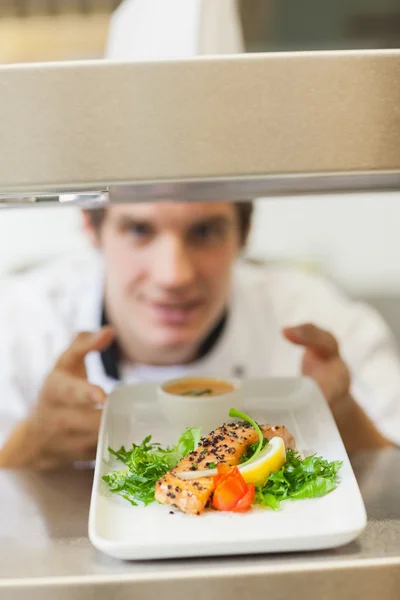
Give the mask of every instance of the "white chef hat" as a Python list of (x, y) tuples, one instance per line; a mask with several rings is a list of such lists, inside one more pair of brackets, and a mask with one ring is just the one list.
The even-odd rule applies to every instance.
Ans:
[(190, 58), (200, 55), (236, 54), (244, 51), (242, 32), (236, 0), (124, 0), (112, 16), (106, 53), (106, 58), (118, 61), (153, 61)]

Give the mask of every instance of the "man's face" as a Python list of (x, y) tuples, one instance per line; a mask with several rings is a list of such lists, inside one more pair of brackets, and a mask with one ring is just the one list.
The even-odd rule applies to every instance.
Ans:
[(106, 302), (111, 318), (123, 340), (125, 347), (131, 347), (140, 361), (167, 364), (191, 359), (199, 345), (219, 319), (227, 302), (230, 288), (231, 267), (240, 249), (240, 232), (237, 212), (233, 204), (227, 202), (213, 203), (197, 203), (160, 202), (109, 206), (100, 232), (100, 243), (106, 265)]

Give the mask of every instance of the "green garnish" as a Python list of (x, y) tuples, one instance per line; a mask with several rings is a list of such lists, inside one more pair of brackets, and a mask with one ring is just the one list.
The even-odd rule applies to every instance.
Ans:
[(229, 412), (229, 416), (233, 418), (238, 418), (250, 424), (256, 431), (259, 437), (259, 441), (255, 450), (251, 457), (244, 462), (254, 461), (262, 450), (264, 442), (264, 437), (260, 428), (256, 422), (249, 416), (237, 410), (238, 409), (231, 408)]
[(183, 433), (179, 439), (176, 448), (175, 446), (177, 452), (179, 456), (179, 459), (187, 455), (198, 447), (200, 443), (201, 439), (201, 426), (196, 428), (189, 428)]
[(217, 466), (215, 462), (211, 462), (209, 463), (207, 468), (210, 469), (215, 469)]
[[(254, 454), (256, 451), (258, 447), (259, 442), (255, 442), (257, 443), (251, 444), (249, 445), (246, 450), (240, 458), (239, 462), (241, 464), (246, 462), (253, 458)], [(263, 450), (268, 443), (268, 441), (265, 437), (263, 440), (263, 444), (262, 449)]]
[(182, 393), (182, 396), (189, 396), (198, 397), (206, 395), (212, 394), (212, 390), (208, 388), (207, 389), (195, 390), (189, 390), (185, 392)]
[(313, 455), (302, 460), (297, 452), (287, 449), (286, 456), (286, 462), (280, 470), (271, 474), (264, 486), (256, 489), (255, 505), (268, 506), (276, 510), (280, 508), (281, 501), (321, 497), (334, 490), (338, 483), (338, 473), (342, 465), (341, 461), (330, 462), (320, 457)]
[(104, 475), (102, 479), (106, 482), (111, 492), (121, 496), (135, 506), (140, 502), (147, 505), (155, 501), (154, 495), (156, 481), (177, 465), (181, 458), (197, 448), (201, 437), (201, 428), (192, 428), (185, 431), (179, 439), (177, 445), (163, 449), (159, 444), (151, 442), (151, 436), (146, 437), (140, 445), (133, 444), (131, 449), (127, 450), (122, 446), (117, 452), (110, 448), (109, 453), (125, 464), (127, 468)]

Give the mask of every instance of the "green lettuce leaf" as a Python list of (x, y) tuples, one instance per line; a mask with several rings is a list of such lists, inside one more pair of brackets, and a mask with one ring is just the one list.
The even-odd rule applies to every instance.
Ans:
[(331, 492), (338, 486), (338, 473), (342, 465), (340, 461), (329, 462), (321, 457), (313, 455), (302, 460), (297, 452), (288, 450), (286, 463), (280, 470), (271, 474), (264, 486), (257, 488), (256, 492), (255, 503), (261, 506), (268, 506), (276, 510), (279, 509), (281, 501), (321, 497)]
[(291, 493), (290, 497), (293, 499), (315, 498), (323, 496), (334, 490), (337, 486), (336, 482), (329, 478), (325, 478), (321, 476), (317, 476), (314, 480), (310, 480), (303, 484), (300, 488), (295, 491)]
[(136, 506), (140, 502), (147, 505), (155, 501), (154, 495), (156, 481), (171, 469), (177, 465), (181, 458), (193, 451), (199, 445), (201, 434), (201, 428), (193, 428), (185, 430), (174, 447), (163, 448), (157, 443), (151, 441), (151, 436), (146, 437), (139, 445), (133, 444), (130, 450), (126, 450), (124, 446), (117, 450), (109, 449), (109, 453), (126, 465), (125, 469), (112, 472), (102, 477), (107, 484), (110, 492), (117, 494)]
[(196, 448), (197, 448), (200, 443), (201, 437), (201, 428), (190, 428), (183, 433), (178, 441), (176, 448), (178, 454), (180, 458), (187, 455)]

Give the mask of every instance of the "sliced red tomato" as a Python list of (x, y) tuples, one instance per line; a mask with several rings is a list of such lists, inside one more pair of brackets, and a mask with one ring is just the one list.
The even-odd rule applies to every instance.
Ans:
[(235, 468), (230, 465), (223, 463), (222, 464), (218, 464), (217, 467), (218, 475), (214, 476), (214, 486), (217, 487), (220, 482), (221, 482), (224, 475), (226, 475)]
[(254, 485), (252, 486), (247, 484), (237, 467), (229, 467), (222, 465), (218, 470), (219, 472), (215, 479), (216, 486), (214, 491), (213, 500), (213, 507), (221, 511), (235, 511), (238, 506), (237, 512), (244, 512), (251, 506), (255, 493)]
[(255, 497), (255, 484), (247, 484), (248, 490), (246, 494), (240, 499), (235, 507), (234, 506), (233, 512), (244, 512), (248, 511), (251, 507), (254, 501)]

